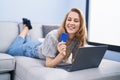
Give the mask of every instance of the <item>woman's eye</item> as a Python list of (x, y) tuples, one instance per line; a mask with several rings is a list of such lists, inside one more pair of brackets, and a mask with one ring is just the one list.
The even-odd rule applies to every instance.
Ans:
[(66, 19), (69, 21), (71, 21), (71, 19)]
[(79, 22), (79, 20), (75, 19), (74, 22)]
[(76, 22), (78, 22), (78, 20), (73, 21)]

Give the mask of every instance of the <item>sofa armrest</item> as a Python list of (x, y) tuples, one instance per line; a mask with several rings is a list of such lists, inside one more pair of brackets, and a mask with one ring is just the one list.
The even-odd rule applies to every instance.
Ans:
[(4, 53), (0, 53), (0, 73), (7, 72), (11, 71), (15, 69), (15, 58), (12, 56), (8, 54)]

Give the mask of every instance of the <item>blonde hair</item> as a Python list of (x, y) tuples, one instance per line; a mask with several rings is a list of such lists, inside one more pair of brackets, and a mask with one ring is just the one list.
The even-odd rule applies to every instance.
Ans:
[[(86, 27), (85, 19), (82, 13), (79, 9), (75, 8), (72, 8), (66, 15), (64, 20), (61, 26), (58, 31), (58, 41), (62, 32), (66, 32), (67, 33), (65, 26), (67, 18), (70, 12), (75, 12), (79, 15), (80, 23), (79, 29), (76, 34), (74, 38), (74, 40), (77, 40), (78, 42), (78, 44), (74, 47), (78, 47), (77, 48), (81, 46), (84, 46), (85, 45), (87, 36)], [(68, 58), (70, 53), (69, 54), (69, 49), (68, 45), (70, 45), (67, 43), (70, 43), (68, 40), (66, 44), (67, 46), (67, 51), (66, 52), (67, 54), (65, 58), (66, 60)]]

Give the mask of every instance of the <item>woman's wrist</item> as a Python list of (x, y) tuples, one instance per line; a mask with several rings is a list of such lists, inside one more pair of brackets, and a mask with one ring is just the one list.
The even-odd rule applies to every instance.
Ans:
[(61, 56), (64, 57), (65, 57), (65, 52), (60, 53)]

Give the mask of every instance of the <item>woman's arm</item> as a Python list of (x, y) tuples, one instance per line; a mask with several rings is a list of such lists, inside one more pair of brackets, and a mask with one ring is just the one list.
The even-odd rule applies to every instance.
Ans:
[(46, 67), (56, 67), (56, 65), (57, 65), (63, 60), (64, 56), (65, 55), (59, 54), (54, 58), (48, 57), (46, 57)]
[(57, 46), (58, 52), (59, 52), (57, 56), (54, 58), (48, 57), (47, 55), (46, 60), (46, 67), (54, 67), (60, 63), (61, 63), (61, 62), (64, 58), (66, 55), (66, 46), (64, 42), (59, 42)]

